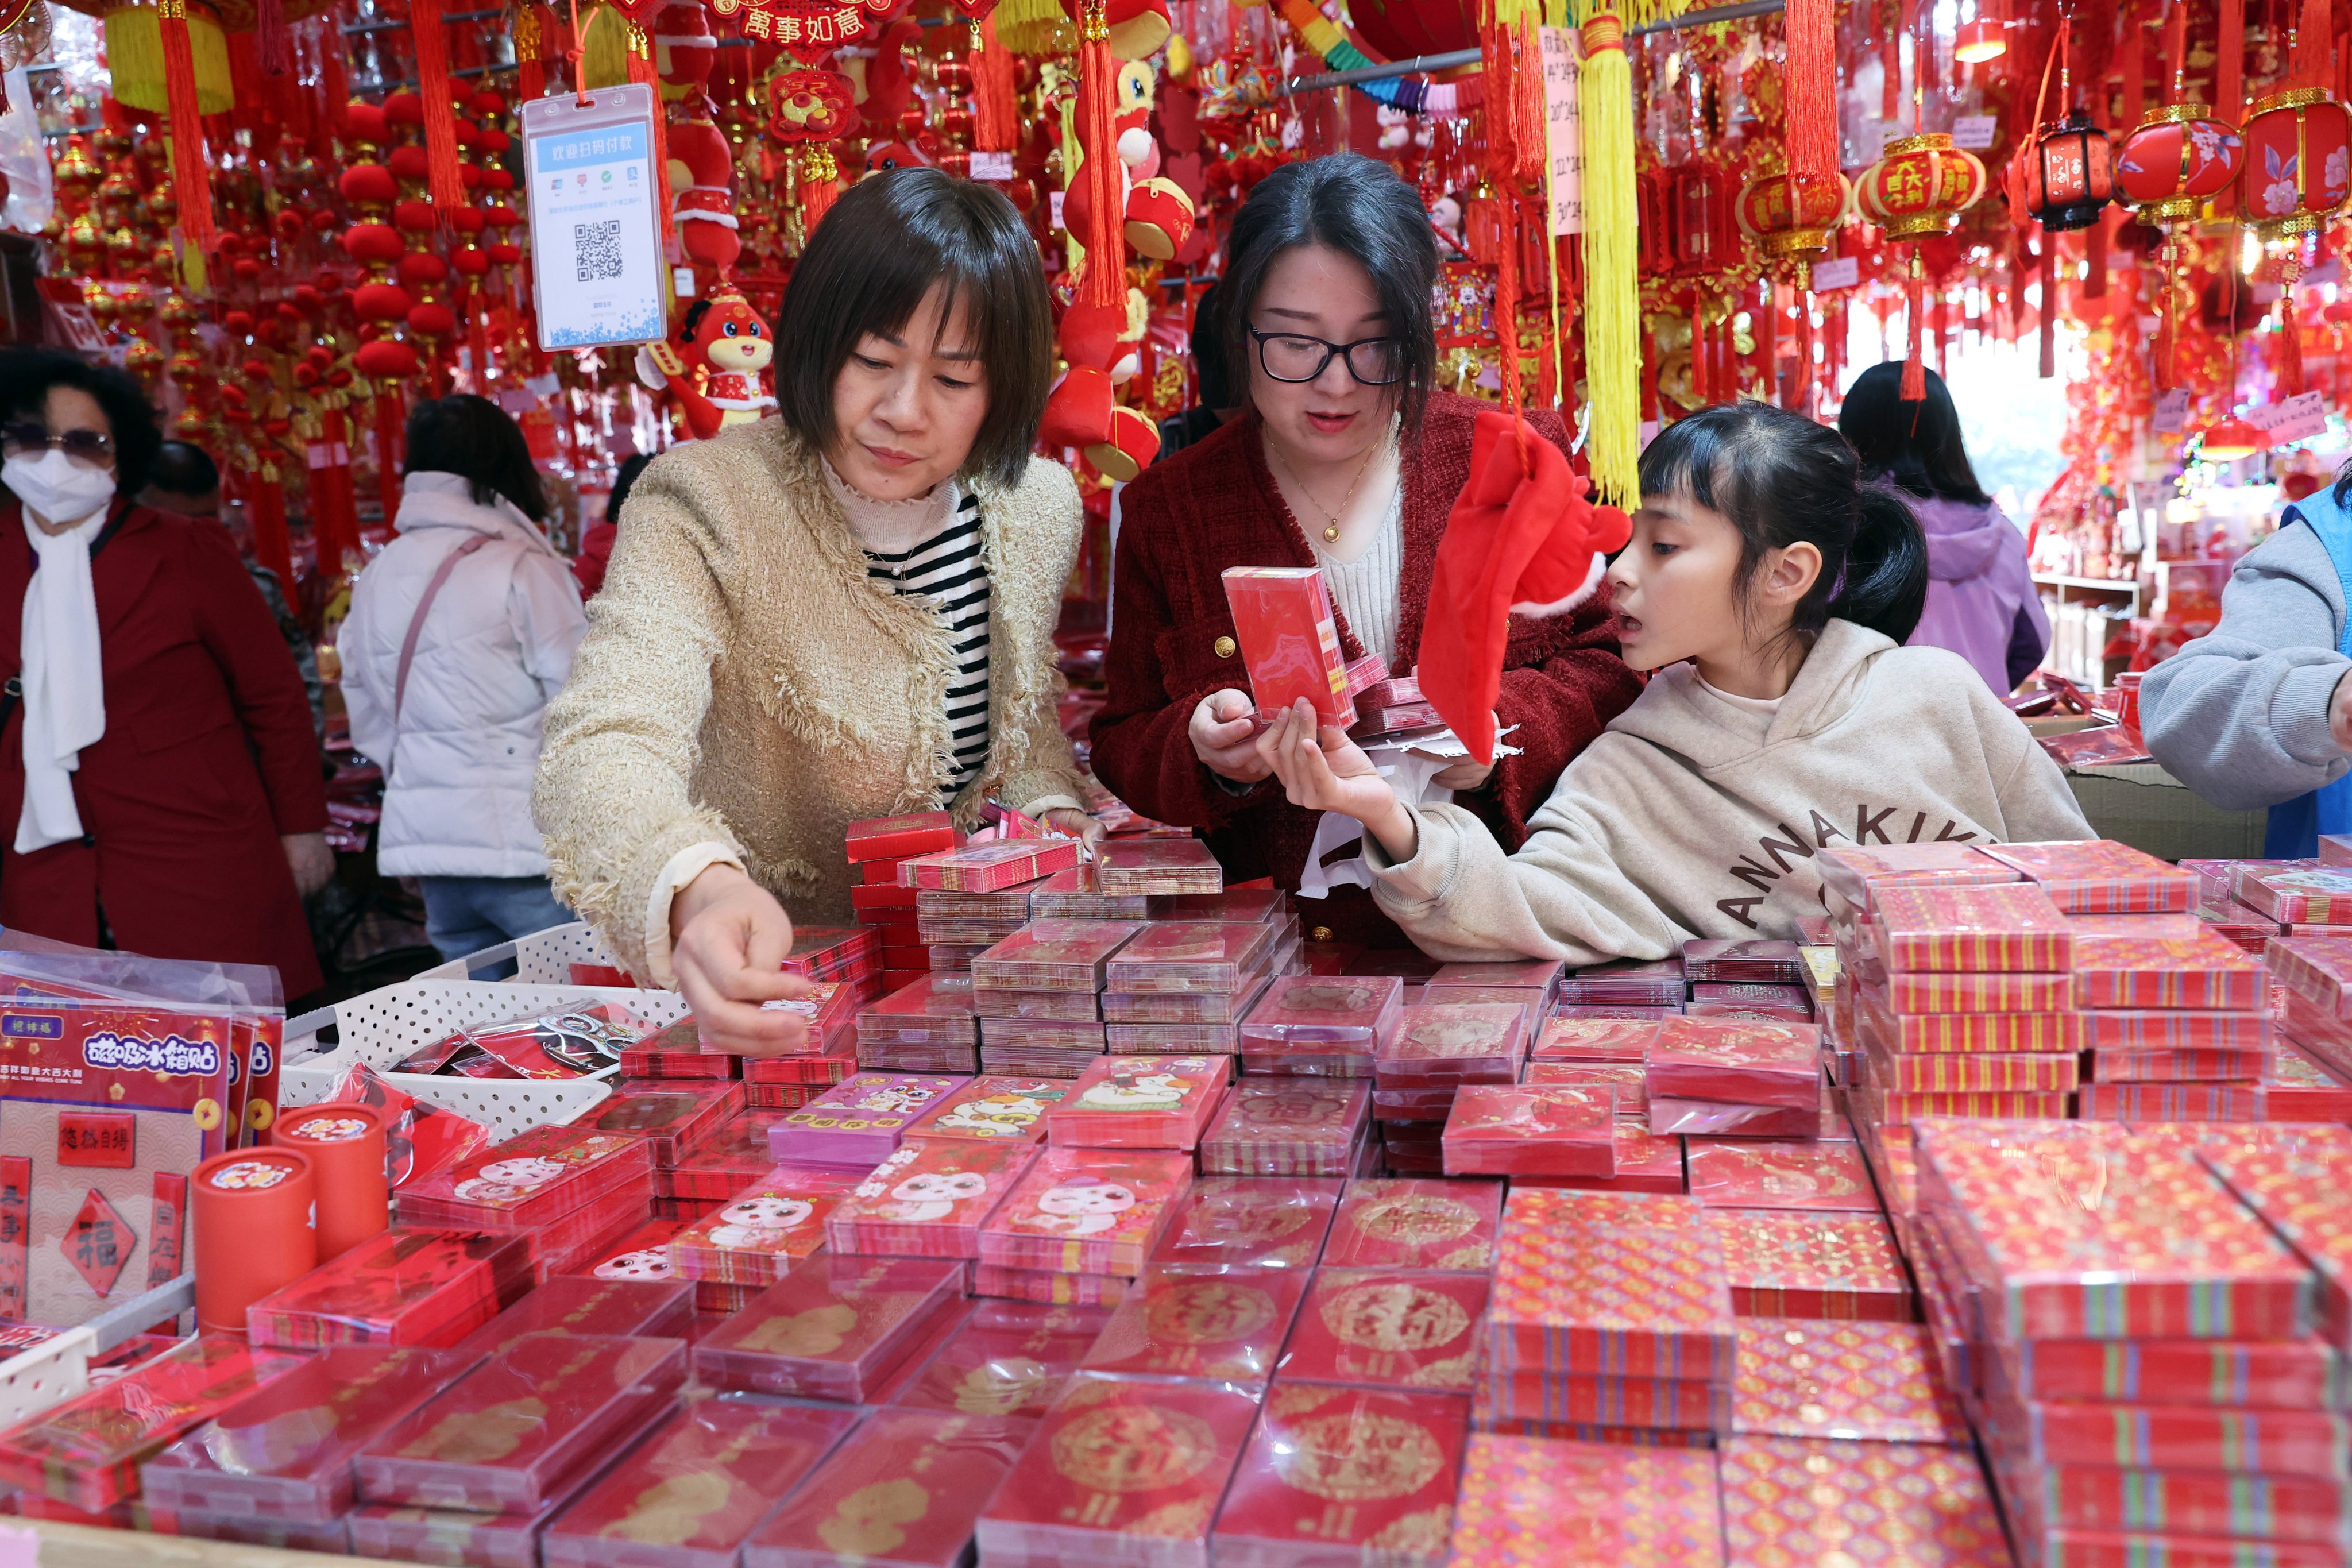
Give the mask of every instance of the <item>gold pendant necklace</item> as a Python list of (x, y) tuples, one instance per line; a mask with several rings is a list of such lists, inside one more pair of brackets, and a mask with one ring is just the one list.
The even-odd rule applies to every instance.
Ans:
[[(1326, 543), (1336, 543), (1341, 531), (1339, 514), (1347, 510), (1375, 457), (1379, 456), (1385, 443), (1381, 443), (1370, 449), (1337, 510), (1326, 509), (1285, 461), (1282, 465), (1286, 475), (1309, 502), (1325, 514), (1328, 525), (1322, 531), (1322, 537)], [(1269, 443), (1265, 449), (1271, 458), (1276, 448)]]

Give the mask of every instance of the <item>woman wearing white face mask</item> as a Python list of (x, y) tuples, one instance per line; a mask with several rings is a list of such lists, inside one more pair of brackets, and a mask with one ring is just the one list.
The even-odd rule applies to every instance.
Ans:
[(300, 677), (264, 601), (220, 527), (132, 504), (161, 440), (152, 409), (128, 375), (58, 353), (15, 350), (0, 359), (0, 923), (84, 945), (111, 944), (149, 955), (274, 964), (290, 998), (316, 989), (321, 976), (299, 900), (332, 875), (320, 758)]

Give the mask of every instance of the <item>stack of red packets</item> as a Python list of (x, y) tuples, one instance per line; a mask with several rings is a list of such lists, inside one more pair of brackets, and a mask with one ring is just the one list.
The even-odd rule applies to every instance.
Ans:
[[(1375, 1048), (1373, 1114), (1381, 1124), (1389, 1167), (1402, 1173), (1448, 1170), (1448, 1140), (1457, 1096), (1465, 1086), (1515, 1086), (1534, 1020), (1528, 1006), (1516, 1002), (1480, 1001), (1404, 1007), (1394, 1031)], [(1462, 990), (1442, 991), (1433, 984), (1423, 995), (1463, 995)], [(1498, 1128), (1504, 1123), (1490, 1116), (1485, 1121)]]
[(1056, 1304), (1118, 1305), (1180, 1210), (1192, 1182), (1192, 1160), (1186, 1154), (1161, 1151), (1048, 1146), (981, 1228), (975, 1288), (981, 1294)]
[(1812, 1025), (1740, 1018), (1684, 1016), (1664, 1020), (1647, 1048), (1644, 1084), (1650, 1131), (1659, 1135), (1805, 1138), (1820, 1134), (1824, 1120), (1824, 1095), (1818, 1031)]
[(1295, 917), (1281, 920), (1149, 923), (1108, 963), (1102, 1004), (1109, 1049), (1122, 1053), (1235, 1053), (1239, 1048), (1238, 1023), (1297, 950), (1297, 922)]
[(929, 966), (925, 943), (919, 931), (919, 889), (899, 884), (898, 865), (908, 858), (953, 849), (963, 841), (948, 811), (939, 810), (851, 823), (845, 844), (855, 883), (851, 889), (852, 908), (859, 923), (878, 928), (882, 935), (883, 983), (886, 991), (899, 990)]
[(567, 1272), (650, 1218), (653, 1188), (651, 1150), (645, 1139), (575, 1127), (540, 1126), (401, 1190), (399, 1209), (404, 1225), (485, 1232), (529, 1232), (544, 1272)]
[(1290, 975), (1275, 980), (1244, 1018), (1239, 1031), (1242, 1069), (1249, 1075), (1372, 1078), (1378, 1055), (1399, 1027), (1403, 1002), (1403, 981), (1392, 976), (1330, 976)]

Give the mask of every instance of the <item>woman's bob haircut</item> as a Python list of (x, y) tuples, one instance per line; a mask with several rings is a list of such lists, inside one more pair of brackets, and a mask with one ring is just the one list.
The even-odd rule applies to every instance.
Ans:
[(845, 363), (866, 335), (897, 338), (935, 285), (947, 290), (945, 323), (961, 310), (971, 337), (968, 347), (977, 353), (989, 407), (961, 475), (1008, 487), (1020, 481), (1037, 436), (1053, 376), (1054, 342), (1049, 297), (1037, 247), (1007, 197), (988, 186), (919, 167), (869, 175), (850, 186), (820, 221), (790, 279), (777, 321), (777, 396), (783, 421), (823, 453), (835, 446), (834, 390)]

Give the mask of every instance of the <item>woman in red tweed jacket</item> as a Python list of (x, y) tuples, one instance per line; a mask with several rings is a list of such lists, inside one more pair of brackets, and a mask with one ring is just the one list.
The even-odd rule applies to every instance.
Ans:
[[(1321, 567), (1347, 658), (1379, 652), (1397, 674), (1415, 668), (1437, 548), (1469, 467), (1477, 401), (1433, 389), (1436, 353), (1429, 305), (1439, 273), (1433, 240), (1418, 196), (1383, 164), (1358, 154), (1286, 164), (1255, 187), (1234, 220), (1219, 297), (1229, 368), (1247, 373), (1248, 408), (1204, 439), (1149, 469), (1122, 492), (1105, 707), (1092, 722), (1093, 766), (1105, 784), (1142, 814), (1204, 830), (1232, 879), (1265, 876), (1296, 891), (1319, 816), (1289, 804), (1251, 744), (1250, 699), (1220, 574), (1235, 565)], [(1640, 682), (1620, 658), (1606, 588), (1597, 573), (1580, 596), (1509, 624), (1498, 716), (1518, 751), (1490, 770), (1465, 762), (1437, 777), (1514, 848), (1565, 765), (1636, 697)], [(1411, 945), (1360, 888), (1347, 886), (1300, 908), (1310, 939), (1381, 949)], [(1538, 433), (1566, 447), (1557, 415), (1533, 416)]]

